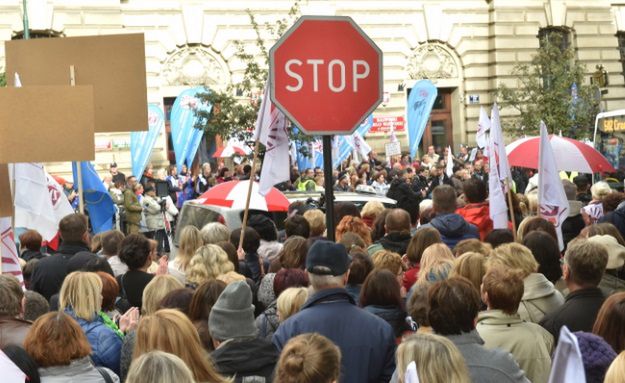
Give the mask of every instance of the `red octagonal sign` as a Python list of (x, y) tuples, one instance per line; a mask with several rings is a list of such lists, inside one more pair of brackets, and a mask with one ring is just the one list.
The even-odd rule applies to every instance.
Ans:
[(333, 134), (350, 134), (382, 102), (382, 52), (350, 17), (336, 16), (302, 16), (270, 50), (271, 101), (290, 118), (292, 122), (308, 134), (320, 135)]

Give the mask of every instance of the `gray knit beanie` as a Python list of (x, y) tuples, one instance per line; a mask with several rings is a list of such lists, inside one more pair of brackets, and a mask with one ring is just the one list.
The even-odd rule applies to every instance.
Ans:
[(212, 308), (209, 317), (209, 331), (212, 337), (219, 341), (223, 341), (235, 338), (253, 338), (257, 336), (257, 330), (254, 320), (254, 306), (252, 303), (252, 293), (250, 288), (245, 281), (238, 281), (228, 285), (221, 294)]

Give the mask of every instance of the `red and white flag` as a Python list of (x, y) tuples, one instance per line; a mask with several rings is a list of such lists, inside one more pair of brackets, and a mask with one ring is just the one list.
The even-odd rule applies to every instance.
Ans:
[(568, 216), (569, 204), (557, 168), (555, 158), (546, 127), (543, 121), (540, 122), (540, 130), (539, 159), (538, 177), (539, 179), (538, 194), (538, 204), (539, 216), (553, 223), (556, 229), (560, 250), (564, 249), (561, 225)]
[(13, 176), (15, 180), (15, 227), (23, 227), (38, 231), (47, 242), (53, 240), (57, 233), (59, 221), (64, 217), (75, 212), (64, 194), (63, 189), (45, 170), (42, 164), (36, 163), (19, 163), (13, 165)]
[(287, 130), (287, 120), (284, 114), (273, 105), (270, 99), (269, 88), (269, 84), (267, 84), (261, 104), (254, 134), (254, 138), (259, 140), (265, 147), (266, 149), (259, 181), (259, 192), (262, 196), (266, 196), (270, 191), (273, 185), (290, 180), (289, 138)]
[(512, 178), (504, 141), (500, 121), (498, 105), (495, 103), (492, 108), (490, 134), (494, 152), (488, 154), (497, 161), (493, 162), (489, 162), (489, 166), (497, 165), (497, 169), (499, 176), (499, 180), (503, 182), (503, 191), (507, 192), (508, 184), (512, 182)]
[(478, 129), (476, 135), (476, 142), (479, 148), (484, 148), (489, 145), (489, 141), (487, 138), (487, 133), (490, 129), (491, 125), (490, 119), (489, 119), (486, 111), (483, 106), (480, 109), (480, 114), (478, 124)]
[(9, 274), (15, 276), (23, 287), (24, 285), (23, 274), (20, 265), (11, 222), (11, 217), (0, 217), (0, 245), (1, 265), (0, 269), (2, 274)]
[(495, 154), (496, 152), (493, 140), (493, 135), (491, 135), (489, 142), (489, 164), (493, 164), (489, 168), (489, 175), (488, 179), (489, 183), (489, 215), (493, 223), (493, 229), (508, 229), (508, 210), (502, 185), (499, 179), (498, 167), (495, 166), (496, 162)]

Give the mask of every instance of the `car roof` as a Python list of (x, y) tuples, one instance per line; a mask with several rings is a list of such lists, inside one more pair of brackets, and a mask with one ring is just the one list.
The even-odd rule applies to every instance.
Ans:
[[(384, 204), (392, 205), (396, 205), (396, 200), (375, 194), (362, 192), (340, 192), (334, 191), (334, 197), (336, 202), (359, 202), (378, 201)], [(301, 201), (305, 201), (310, 198), (318, 200), (325, 193), (321, 191), (313, 192), (293, 191), (295, 192), (284, 192), (284, 194), (290, 202)]]

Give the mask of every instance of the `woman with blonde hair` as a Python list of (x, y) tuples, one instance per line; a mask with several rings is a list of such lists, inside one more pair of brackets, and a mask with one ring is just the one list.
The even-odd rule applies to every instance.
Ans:
[(598, 220), (604, 216), (603, 206), (602, 202), (605, 197), (613, 191), (608, 183), (604, 181), (599, 181), (592, 185), (590, 189), (592, 200), (585, 206), (581, 210), (581, 214), (587, 226), (598, 222)]
[(620, 383), (625, 382), (625, 351), (623, 351), (613, 360), (611, 364), (606, 373), (604, 383)]
[(449, 277), (460, 276), (467, 278), (476, 288), (479, 292), (483, 277), (486, 273), (486, 257), (484, 254), (477, 252), (466, 252), (454, 260), (454, 263)]
[[(86, 335), (92, 350), (91, 357), (95, 365), (109, 368), (118, 374), (121, 353), (122, 339), (114, 330), (108, 327), (100, 315), (102, 300), (102, 281), (97, 274), (89, 272), (73, 272), (65, 278), (59, 294), (59, 308), (74, 319), (80, 326)], [(130, 309), (120, 320), (120, 329), (123, 333), (130, 329), (129, 323), (130, 317), (135, 321), (138, 317), (137, 309)]]
[(298, 313), (308, 298), (308, 289), (304, 287), (290, 287), (283, 291), (279, 296), (276, 303), (278, 318), (281, 323), (293, 315)]
[(277, 366), (275, 376), (274, 383), (334, 383), (338, 382), (340, 376), (341, 362), (341, 353), (338, 347), (334, 343), (324, 336), (317, 333), (301, 334), (290, 339), (282, 350)]
[(524, 288), (524, 293), (518, 309), (518, 313), (522, 319), (530, 322), (537, 323), (541, 320), (546, 313), (555, 309), (564, 303), (564, 297), (544, 275), (537, 272), (539, 266), (532, 253), (527, 247), (518, 243), (508, 243), (499, 246), (493, 250), (487, 260), (487, 269), (493, 266), (499, 265), (509, 269), (516, 269), (520, 271), (523, 278)]
[(234, 266), (228, 257), (227, 253), (219, 246), (212, 244), (208, 244), (199, 248), (191, 259), (186, 272), (188, 284), (198, 286), (209, 280), (215, 279), (219, 276), (234, 270)]
[(443, 243), (437, 243), (430, 246), (424, 250), (420, 265), (420, 269), (418, 275), (417, 282), (430, 283), (441, 279), (446, 279), (450, 270), (452, 269), (454, 259), (451, 250)]
[(371, 234), (371, 230), (361, 218), (349, 215), (345, 215), (341, 220), (337, 226), (335, 231), (336, 235), (335, 236), (336, 242), (339, 242), (344, 234), (348, 232), (352, 232), (358, 234), (364, 241), (366, 246), (370, 246), (372, 243)]
[(217, 373), (213, 364), (202, 346), (198, 333), (189, 319), (180, 311), (173, 309), (164, 309), (142, 318), (136, 332), (136, 341), (133, 353), (133, 362), (146, 353), (157, 350), (173, 354), (181, 358), (191, 370), (196, 382), (202, 382), (219, 383), (228, 381)]
[(108, 368), (104, 368), (99, 371), (93, 364), (89, 356), (92, 350), (88, 340), (81, 328), (69, 315), (59, 311), (45, 314), (37, 319), (31, 327), (24, 341), (24, 347), (26, 351), (38, 365), (41, 382), (48, 383), (78, 382), (101, 383), (106, 383), (104, 374), (108, 375), (111, 382), (119, 382), (118, 376)]
[(169, 274), (174, 276), (184, 284), (186, 281), (186, 277), (185, 273), (191, 259), (195, 253), (204, 243), (200, 231), (194, 225), (187, 225), (181, 230), (180, 234), (179, 247), (174, 260), (168, 264), (168, 268)]
[(149, 315), (153, 313), (159, 309), (162, 299), (170, 292), (177, 289), (183, 289), (184, 286), (178, 279), (171, 275), (157, 275), (150, 281), (144, 290), (142, 298), (143, 303), (142, 310), (142, 314)]
[(429, 227), (425, 227), (418, 230), (411, 239), (408, 245), (404, 260), (408, 265), (408, 269), (405, 273), (402, 282), (403, 287), (408, 291), (417, 280), (423, 253), (425, 249), (434, 244), (443, 242), (442, 241), (440, 234), (435, 228)]
[[(470, 383), (471, 381), (468, 369), (462, 355), (456, 346), (449, 340), (445, 337), (433, 334), (415, 334), (406, 338), (399, 346), (396, 353), (397, 365), (397, 370), (399, 377), (399, 382), (404, 383), (417, 380), (408, 380), (407, 375), (416, 378), (415, 373), (418, 376), (418, 381), (426, 383)], [(414, 362), (416, 369), (411, 372), (407, 372), (409, 365)]]
[(126, 383), (190, 383), (195, 382), (193, 374), (182, 359), (175, 355), (160, 351), (152, 351), (142, 355), (131, 364)]
[(361, 211), (361, 216), (363, 221), (369, 228), (373, 228), (373, 224), (375, 220), (385, 209), (384, 205), (378, 201), (368, 201), (363, 207)]
[(230, 237), (230, 231), (227, 226), (219, 222), (212, 222), (205, 225), (201, 230), (201, 236), (205, 245), (210, 244), (215, 244), (219, 242), (225, 241), (229, 241)]

